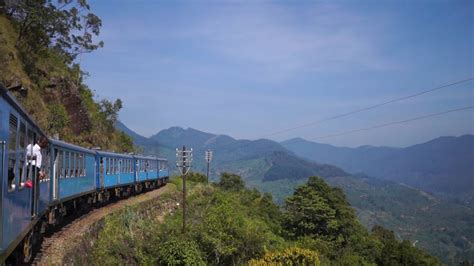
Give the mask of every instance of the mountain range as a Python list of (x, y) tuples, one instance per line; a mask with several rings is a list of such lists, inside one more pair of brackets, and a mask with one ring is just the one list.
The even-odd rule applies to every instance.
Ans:
[(474, 189), (474, 135), (464, 135), (459, 137), (440, 137), (424, 143), (402, 148), (365, 146), (354, 148), (340, 147), (308, 141), (300, 138), (288, 140), (281, 143), (287, 149), (304, 158), (322, 163), (335, 165), (351, 173), (363, 173), (399, 183), (406, 184), (436, 194), (460, 198), (472, 197)]
[[(281, 204), (294, 188), (306, 181), (307, 177), (314, 175), (322, 177), (330, 184), (343, 190), (352, 206), (357, 210), (359, 220), (369, 229), (376, 224), (380, 224), (395, 231), (399, 238), (408, 239), (420, 247), (439, 257), (447, 263), (455, 263), (467, 259), (474, 260), (474, 210), (472, 204), (443, 198), (406, 185), (408, 182), (400, 183), (387, 177), (380, 178), (365, 174), (349, 174), (349, 172), (360, 172), (355, 162), (351, 168), (339, 162), (351, 162), (351, 157), (366, 153), (365, 158), (382, 158), (401, 148), (363, 146), (359, 148), (339, 148), (324, 144), (316, 144), (326, 149), (327, 156), (326, 160), (311, 159), (311, 149), (301, 150), (288, 146), (294, 139), (281, 143), (265, 139), (255, 140), (238, 140), (226, 135), (213, 134), (190, 128), (173, 127), (161, 131), (149, 138), (144, 137), (134, 132), (119, 122), (116, 127), (133, 137), (136, 145), (142, 147), (144, 153), (167, 158), (173, 167), (175, 163), (175, 149), (184, 145), (189, 148), (193, 148), (194, 159), (193, 171), (205, 172), (204, 152), (208, 149), (214, 150), (214, 157), (211, 165), (210, 180), (217, 180), (220, 174), (225, 171), (232, 172), (241, 175), (249, 186), (272, 194), (277, 202)], [(337, 153), (341, 149), (347, 153), (348, 159), (337, 161)], [(415, 150), (430, 150), (422, 145)], [(430, 164), (423, 164), (425, 171)], [(445, 152), (452, 155), (457, 153)], [(434, 167), (432, 172), (438, 171)], [(454, 140), (458, 138), (447, 138)]]

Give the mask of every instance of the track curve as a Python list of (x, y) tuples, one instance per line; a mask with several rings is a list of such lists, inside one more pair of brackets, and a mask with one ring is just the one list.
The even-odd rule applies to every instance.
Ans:
[(160, 188), (151, 191), (114, 202), (102, 207), (94, 209), (78, 217), (73, 217), (65, 221), (63, 226), (62, 226), (49, 235), (45, 235), (41, 244), (33, 260), (33, 264), (38, 265), (59, 265), (63, 264), (66, 258), (65, 257), (69, 249), (79, 242), (92, 225), (96, 223), (106, 216), (124, 208), (127, 206), (131, 206), (143, 203), (152, 200), (176, 190), (174, 184), (168, 184)]

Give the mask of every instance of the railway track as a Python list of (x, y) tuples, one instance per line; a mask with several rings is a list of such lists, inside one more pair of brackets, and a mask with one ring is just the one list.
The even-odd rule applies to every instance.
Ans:
[(160, 188), (148, 192), (110, 203), (99, 208), (92, 209), (87, 212), (79, 213), (65, 218), (61, 225), (44, 234), (41, 243), (35, 248), (34, 255), (32, 262), (33, 265), (57, 265), (64, 264), (67, 258), (65, 257), (69, 250), (75, 246), (89, 230), (91, 226), (98, 222), (106, 216), (122, 209), (127, 206), (132, 206), (158, 198), (175, 190), (174, 184), (168, 184)]

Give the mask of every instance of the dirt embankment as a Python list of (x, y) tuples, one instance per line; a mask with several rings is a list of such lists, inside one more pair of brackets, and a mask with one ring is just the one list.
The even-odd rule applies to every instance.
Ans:
[(165, 215), (173, 211), (177, 206), (177, 199), (178, 197), (175, 185), (169, 184), (161, 188), (139, 195), (113, 203), (98, 209), (95, 209), (66, 225), (49, 237), (45, 238), (33, 264), (42, 265), (60, 265), (69, 264), (73, 265), (77, 258), (88, 255), (92, 249), (95, 241), (104, 224), (104, 218), (108, 215), (123, 209), (128, 206), (134, 206), (139, 205), (139, 210), (148, 213), (157, 213), (156, 220), (161, 221), (164, 219)]

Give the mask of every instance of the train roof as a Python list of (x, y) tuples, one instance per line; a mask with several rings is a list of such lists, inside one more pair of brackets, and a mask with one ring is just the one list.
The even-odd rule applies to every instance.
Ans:
[(158, 160), (159, 158), (151, 156), (139, 155), (134, 155), (132, 156), (136, 159), (152, 160)]
[(111, 152), (103, 151), (97, 151), (97, 153), (99, 156), (116, 157), (126, 158), (133, 159), (133, 156), (128, 154), (124, 154)]
[(17, 100), (14, 95), (12, 95), (1, 83), (0, 85), (0, 93), (5, 100), (12, 106), (16, 109), (16, 111), (20, 113), (29, 123), (35, 127), (37, 131), (39, 131), (43, 136), (47, 136), (37, 124), (35, 120), (25, 111), (21, 105)]
[(49, 139), (50, 143), (51, 143), (56, 146), (58, 146), (69, 149), (86, 153), (93, 154), (95, 155), (97, 151), (89, 149), (76, 145), (72, 144), (62, 141), (54, 139)]

